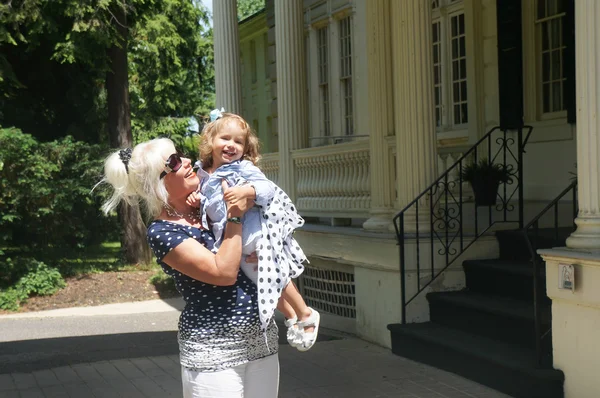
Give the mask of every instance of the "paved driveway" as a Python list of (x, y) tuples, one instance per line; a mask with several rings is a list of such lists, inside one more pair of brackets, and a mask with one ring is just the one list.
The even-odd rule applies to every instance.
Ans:
[[(180, 374), (175, 336), (180, 303), (156, 301), (0, 317), (0, 397), (73, 397), (77, 398), (98, 397), (181, 397)], [(309, 352), (301, 353), (285, 344), (285, 338), (280, 338), (280, 362), (281, 370), (280, 397), (347, 398), (396, 397), (427, 398), (508, 398), (507, 396), (458, 376), (393, 355), (389, 350), (355, 338), (324, 329), (319, 342)]]

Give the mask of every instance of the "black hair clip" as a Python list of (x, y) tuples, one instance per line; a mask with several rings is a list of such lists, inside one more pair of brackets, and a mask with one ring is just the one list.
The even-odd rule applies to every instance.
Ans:
[(132, 149), (130, 148), (124, 148), (126, 149), (121, 149), (119, 152), (119, 156), (124, 165), (125, 165), (126, 171), (128, 174), (128, 165), (130, 158), (131, 160)]

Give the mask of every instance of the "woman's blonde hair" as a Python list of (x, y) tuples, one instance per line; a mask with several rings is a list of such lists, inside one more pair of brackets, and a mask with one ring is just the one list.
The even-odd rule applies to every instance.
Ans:
[(113, 187), (113, 194), (102, 206), (105, 215), (116, 208), (121, 201), (131, 204), (139, 202), (144, 206), (148, 216), (154, 218), (158, 217), (168, 200), (168, 193), (164, 184), (164, 179), (159, 178), (165, 167), (165, 159), (176, 151), (172, 141), (167, 138), (160, 138), (140, 143), (134, 147), (127, 163), (122, 158), (122, 150), (116, 151), (106, 158), (104, 166), (104, 177), (97, 185), (107, 182)]
[(199, 156), (202, 163), (203, 167), (210, 167), (213, 163), (213, 140), (218, 133), (227, 123), (234, 122), (238, 123), (240, 127), (245, 134), (245, 145), (242, 158), (251, 162), (256, 165), (260, 159), (259, 148), (259, 140), (252, 128), (242, 117), (236, 114), (223, 112), (221, 117), (216, 120), (205, 125), (200, 136), (199, 152)]

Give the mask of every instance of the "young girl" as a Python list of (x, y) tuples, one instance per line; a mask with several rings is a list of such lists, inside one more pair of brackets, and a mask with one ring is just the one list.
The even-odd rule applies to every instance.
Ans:
[[(264, 326), (272, 317), (276, 307), (286, 316), (287, 338), (289, 343), (301, 351), (308, 351), (316, 342), (320, 319), (319, 313), (306, 305), (291, 279), (299, 276), (303, 270), (306, 257), (292, 235), (295, 229), (301, 227), (304, 223), (288, 196), (255, 166), (260, 156), (258, 150), (258, 139), (246, 121), (237, 115), (216, 110), (211, 111), (211, 122), (204, 127), (199, 148), (200, 158), (198, 173), (200, 180), (199, 190), (188, 198), (188, 204), (202, 207), (202, 223), (205, 228), (211, 228), (215, 237), (215, 249), (221, 244), (226, 222), (243, 223), (243, 255), (256, 252), (259, 259), (258, 265), (245, 263), (243, 259), (240, 266), (246, 275), (257, 284), (259, 291), (259, 313)], [(249, 198), (255, 200), (256, 206), (248, 211), (242, 219), (227, 219), (225, 201), (232, 204)], [(222, 191), (221, 180), (226, 180), (230, 188)]]

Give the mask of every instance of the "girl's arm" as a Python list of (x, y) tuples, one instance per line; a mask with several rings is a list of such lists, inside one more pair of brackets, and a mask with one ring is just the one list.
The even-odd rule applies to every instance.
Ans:
[(249, 186), (253, 189), (255, 203), (261, 206), (266, 206), (269, 201), (274, 197), (277, 186), (270, 180), (269, 180), (261, 170), (250, 162), (246, 162), (241, 171), (241, 178), (247, 181)]

